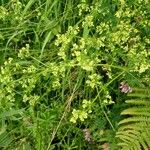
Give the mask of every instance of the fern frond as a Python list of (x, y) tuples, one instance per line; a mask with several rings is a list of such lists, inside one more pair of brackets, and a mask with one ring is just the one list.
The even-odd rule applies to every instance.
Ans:
[[(124, 143), (126, 143), (125, 145), (127, 146), (128, 143), (129, 147), (131, 145), (135, 147), (136, 145), (136, 149), (134, 150), (138, 149), (141, 149), (142, 146), (144, 149), (144, 150), (148, 150), (149, 148), (149, 147), (146, 142), (145, 143), (145, 138), (142, 137), (140, 132), (136, 132), (135, 130), (128, 130), (123, 132), (118, 132), (116, 136), (117, 137), (121, 139)], [(146, 133), (146, 132), (141, 133), (144, 135), (145, 135), (146, 139), (147, 138), (146, 140), (149, 140), (149, 138)], [(120, 146), (122, 145), (123, 147), (122, 142)]]
[[(135, 87), (133, 89), (135, 94), (136, 93), (141, 93), (150, 94), (150, 90), (149, 87), (144, 87), (143, 85), (143, 88)], [(131, 92), (129, 95), (129, 97), (131, 93), (132, 94)]]
[(150, 100), (136, 99), (132, 99), (124, 101), (129, 104), (138, 105), (139, 105), (142, 106), (140, 105), (150, 106)]
[(150, 93), (147, 94), (143, 93), (133, 93), (128, 96), (129, 97), (137, 97), (140, 98), (138, 97), (143, 98), (149, 98), (150, 97)]
[(150, 130), (146, 132), (143, 132), (141, 135), (147, 144), (150, 149)]
[(141, 150), (140, 147), (141, 149), (140, 143), (136, 140), (134, 139), (137, 139), (137, 136), (129, 135), (130, 134), (126, 134), (122, 135), (118, 135), (116, 136), (122, 140), (122, 142), (126, 143), (126, 147), (124, 147), (122, 144), (123, 147), (121, 148), (124, 148), (128, 147), (128, 150), (130, 150), (129, 146), (130, 148), (132, 144), (132, 148), (134, 148), (134, 150)]
[(150, 117), (140, 116), (136, 116), (132, 117), (129, 117), (119, 122), (119, 125), (122, 124), (134, 122), (146, 122), (150, 123)]
[(142, 116), (146, 116), (150, 117), (150, 111), (149, 107), (144, 107), (146, 108), (142, 107), (134, 107), (132, 108), (127, 109), (123, 111), (122, 111), (121, 115), (137, 115), (138, 117), (138, 115)]
[(145, 89), (136, 89), (134, 92), (136, 93), (129, 94), (128, 100), (126, 100), (126, 103), (129, 104), (130, 107), (122, 111), (121, 115), (127, 116), (127, 117), (120, 121), (119, 124), (119, 128), (117, 134), (116, 132), (116, 137), (118, 138), (120, 142), (118, 144), (121, 148), (123, 150), (142, 150), (140, 149), (149, 150), (150, 148), (150, 91), (149, 89), (143, 90)]
[(145, 122), (138, 123), (140, 122), (137, 123), (127, 124), (123, 126), (119, 126), (121, 127), (117, 130), (120, 131), (121, 131), (129, 129), (134, 129), (135, 131), (139, 131), (140, 129), (140, 132), (142, 128), (146, 130), (147, 128), (148, 130), (148, 124), (149, 123)]

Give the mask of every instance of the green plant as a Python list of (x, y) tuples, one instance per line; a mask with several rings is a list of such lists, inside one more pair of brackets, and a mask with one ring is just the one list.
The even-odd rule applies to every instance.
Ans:
[(127, 117), (123, 119), (119, 122), (119, 129), (118, 129), (116, 137), (120, 139), (120, 140), (118, 143), (119, 146), (124, 150), (139, 150), (143, 149), (146, 150), (150, 149), (150, 141), (149, 143), (150, 135), (150, 101), (149, 103), (150, 97), (150, 92), (148, 87), (146, 88), (140, 88), (134, 89), (134, 93), (128, 95), (128, 99), (126, 101), (127, 104), (129, 105), (128, 108), (123, 111), (122, 111), (121, 115), (126, 115)]
[(97, 0), (44, 0), (0, 0), (0, 9), (0, 111), (1, 109), (0, 119), (3, 118), (0, 125), (4, 129), (1, 133), (4, 135), (3, 146), (6, 149), (34, 149), (39, 150), (62, 149), (117, 149), (116, 141), (114, 137), (118, 127), (117, 122), (123, 117), (119, 114), (126, 106), (124, 101), (127, 97), (127, 93), (132, 91), (132, 87), (138, 86), (139, 82), (143, 82), (143, 76), (145, 79), (144, 84), (148, 85), (150, 62), (149, 41), (149, 13), (148, 0), (143, 1), (139, 0), (105, 0), (101, 1)]

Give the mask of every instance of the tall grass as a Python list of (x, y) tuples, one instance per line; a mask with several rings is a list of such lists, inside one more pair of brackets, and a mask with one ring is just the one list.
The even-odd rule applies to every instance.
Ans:
[(119, 114), (126, 106), (124, 102), (127, 96), (126, 92), (122, 94), (119, 88), (121, 81), (124, 85), (133, 86), (143, 84), (140, 78), (149, 78), (149, 54), (148, 50), (149, 40), (149, 30), (147, 0), (141, 5), (140, 1), (117, 1), (79, 0), (75, 1), (71, 0), (9, 0), (5, 1), (0, 1), (0, 66), (1, 64), (0, 76), (0, 148), (7, 149), (30, 150), (73, 149), (81, 150), (86, 149), (118, 149), (117, 142), (115, 135), (118, 127), (117, 123), (121, 118)]

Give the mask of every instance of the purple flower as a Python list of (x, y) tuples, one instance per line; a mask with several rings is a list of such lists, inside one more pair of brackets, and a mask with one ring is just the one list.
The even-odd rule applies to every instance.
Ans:
[(108, 143), (104, 143), (103, 148), (105, 150), (110, 150), (110, 147)]
[(132, 92), (132, 88), (128, 85), (128, 83), (121, 82), (120, 85), (120, 87), (119, 88), (122, 93), (128, 93)]
[(84, 136), (85, 140), (91, 144), (94, 144), (94, 141), (93, 141), (90, 129), (86, 128), (87, 129), (83, 129)]

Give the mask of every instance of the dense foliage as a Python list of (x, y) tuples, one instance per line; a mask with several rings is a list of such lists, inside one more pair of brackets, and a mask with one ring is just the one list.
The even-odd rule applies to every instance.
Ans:
[(70, 150), (74, 149), (79, 150), (87, 149), (92, 150), (100, 149), (109, 150), (116, 150), (120, 149), (127, 150), (150, 150), (150, 124), (150, 94), (150, 22), (150, 5), (149, 0), (92, 0), (44, 0), (1, 0), (0, 3), (0, 148), (7, 150), (46, 150), (59, 149)]

